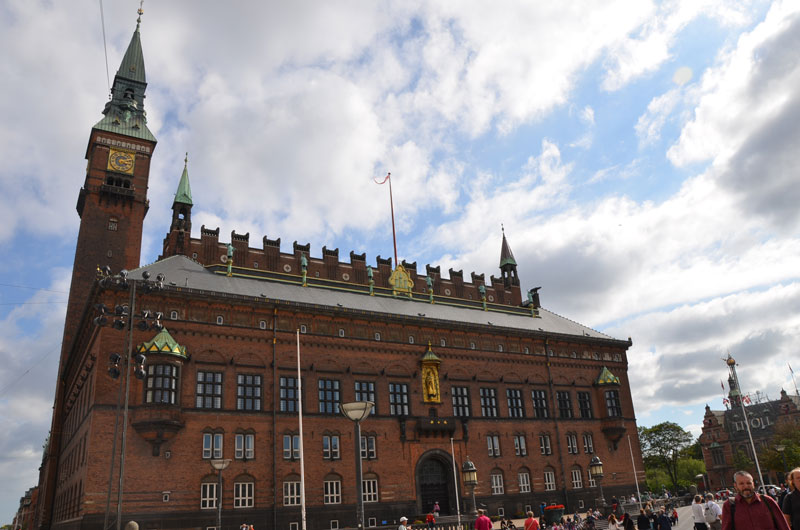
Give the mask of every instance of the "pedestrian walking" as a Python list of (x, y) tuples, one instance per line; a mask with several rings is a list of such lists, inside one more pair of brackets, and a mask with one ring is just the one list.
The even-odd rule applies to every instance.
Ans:
[(706, 501), (704, 510), (705, 520), (711, 530), (721, 530), (722, 525), (721, 522), (722, 508), (715, 502), (713, 494), (707, 493), (705, 496)]
[(790, 530), (785, 518), (781, 516), (781, 511), (776, 501), (767, 495), (761, 495), (756, 492), (752, 475), (746, 471), (739, 471), (734, 474), (734, 482), (737, 493), (733, 500), (725, 502), (722, 513), (722, 530), (748, 529), (761, 530)]
[(691, 506), (692, 516), (695, 530), (709, 530), (705, 520), (705, 506), (703, 503), (703, 499), (701, 495), (695, 495), (693, 504)]
[(404, 515), (400, 519), (400, 525), (399, 525), (397, 530), (408, 530), (408, 528), (406, 524), (408, 520)]
[(485, 509), (478, 509), (478, 517), (475, 522), (474, 526), (475, 530), (492, 530), (492, 523), (490, 519), (485, 514)]
[(793, 530), (800, 530), (800, 467), (791, 470), (786, 479), (788, 483), (789, 493), (785, 495), (782, 505), (782, 511), (786, 520), (791, 526)]
[(528, 518), (524, 522), (524, 530), (539, 530), (539, 524), (534, 515), (533, 511), (528, 511), (527, 514)]

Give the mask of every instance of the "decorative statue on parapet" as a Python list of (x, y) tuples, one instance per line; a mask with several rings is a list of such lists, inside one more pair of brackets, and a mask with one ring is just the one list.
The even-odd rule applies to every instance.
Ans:
[(301, 269), (302, 273), (302, 284), (304, 287), (307, 286), (307, 278), (308, 260), (305, 255), (306, 254), (301, 253), (300, 260)]
[(486, 293), (486, 289), (485, 284), (480, 284), (478, 287), (479, 294), (480, 293), (484, 311), (487, 311)]
[(427, 292), (429, 296), (429, 301), (430, 303), (434, 303), (433, 287), (433, 279), (429, 276), (431, 275), (427, 275), (425, 279), (426, 281), (427, 288)]
[(540, 303), (539, 293), (538, 292), (541, 286), (530, 289), (527, 293), (528, 304), (531, 309), (532, 316), (536, 318), (540, 317), (539, 313)]
[(232, 276), (232, 268), (233, 264), (234, 248), (230, 242), (227, 246), (227, 275), (228, 277)]
[(374, 275), (372, 266), (371, 265), (367, 265), (367, 275), (368, 279), (369, 291), (370, 296), (374, 296), (374, 280), (373, 275)]

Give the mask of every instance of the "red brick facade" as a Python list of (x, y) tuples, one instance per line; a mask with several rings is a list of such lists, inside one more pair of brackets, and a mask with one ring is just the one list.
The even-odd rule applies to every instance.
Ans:
[[(249, 235), (232, 234), (233, 267), (220, 263), (228, 251), (217, 230), (201, 228), (200, 239), (191, 239), (191, 204), (174, 217), (164, 242), (162, 259), (146, 268), (153, 279), (159, 271), (167, 275), (163, 290), (136, 295), (134, 316), (144, 309), (163, 312), (168, 335), (187, 351), (147, 352), (145, 380), (131, 378), (125, 457), (123, 521), (137, 520), (142, 528), (202, 528), (216, 525), (216, 511), (208, 498), (218, 481), (209, 460), (219, 457), (233, 459), (223, 474), (223, 525), (227, 530), (246, 522), (261, 528), (289, 530), (301, 517), (295, 487), (301, 468), (291, 443), (299, 428), (295, 400), (282, 398), (296, 389), (296, 331), (300, 330), (306, 502), (310, 529), (353, 526), (356, 520), (354, 425), (336, 411), (340, 403), (374, 398), (375, 412), (363, 422), (366, 524), (395, 524), (401, 515), (419, 518), (438, 501), (444, 513), (454, 513), (457, 498), (463, 513), (473, 508), (459, 470), (468, 456), (479, 470), (475, 498), (492, 513), (518, 514), (545, 502), (565, 503), (570, 512), (594, 506), (599, 489), (589, 483), (588, 462), (596, 453), (604, 463), (603, 487), (606, 498), (636, 491), (629, 442), (638, 471), (643, 469), (627, 372), (628, 341), (616, 340), (539, 308), (538, 297), (523, 304), (513, 255), (498, 279), (473, 273), (466, 283), (460, 270), (443, 279), (438, 267), (426, 266), (430, 289), (414, 264), (404, 264), (416, 286), (410, 298), (400, 302), (388, 289), (391, 261), (377, 257), (371, 289), (366, 255), (350, 253), (350, 263), (339, 262), (337, 250), (323, 248), (321, 258), (310, 257), (310, 245), (294, 244), (291, 255), (280, 251), (280, 240), (263, 239), (263, 249), (249, 248)], [(134, 269), (139, 259), (150, 158), (155, 143), (93, 130), (88, 148), (89, 169), (78, 207), (81, 221), (59, 377), (50, 440), (42, 470), (43, 509), (38, 523), (44, 528), (102, 528), (110, 490), (110, 511), (114, 520), (119, 465), (110, 460), (124, 376), (113, 380), (108, 373), (109, 353), (126, 354), (126, 332), (93, 324), (95, 304), (128, 305), (131, 290), (102, 286), (95, 279), (97, 265)], [(108, 169), (109, 142), (129, 142), (137, 160), (131, 180)], [(155, 330), (140, 331), (133, 322), (132, 347), (154, 340)], [(437, 363), (434, 373), (421, 363), (426, 354)], [(131, 273), (131, 280), (142, 281), (141, 269)], [(301, 276), (303, 254), (309, 263)], [(214, 445), (221, 438), (221, 455)]]

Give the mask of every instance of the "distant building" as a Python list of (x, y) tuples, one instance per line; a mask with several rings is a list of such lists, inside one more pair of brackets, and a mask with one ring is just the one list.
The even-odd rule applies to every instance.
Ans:
[[(710, 486), (713, 490), (733, 487), (733, 474), (741, 468), (736, 465), (754, 457), (748, 436), (740, 400), (745, 399), (747, 418), (757, 451), (770, 447), (772, 437), (776, 426), (786, 423), (800, 424), (800, 398), (781, 390), (780, 399), (750, 402), (750, 399), (742, 396), (732, 377), (728, 381), (730, 391), (726, 400), (727, 410), (713, 410), (706, 404), (700, 443)], [(783, 470), (765, 469), (763, 463), (761, 471), (766, 484), (779, 484), (783, 478)], [(747, 468), (757, 480), (756, 468), (753, 464)]]
[[(357, 498), (355, 464), (357, 450), (363, 459), (365, 525), (395, 524), (401, 515), (419, 518), (438, 502), (444, 515), (473, 509), (460, 471), (468, 457), (479, 470), (475, 498), (493, 514), (515, 515), (545, 503), (564, 503), (570, 512), (594, 506), (600, 491), (587, 468), (596, 454), (605, 464), (604, 492), (607, 499), (636, 492), (630, 452), (640, 473), (643, 467), (627, 371), (630, 340), (618, 340), (542, 308), (535, 288), (523, 299), (516, 262), (504, 234), (500, 243), (500, 277), (450, 270), (448, 277), (430, 264), (418, 273), (416, 263), (395, 264), (380, 256), (369, 266), (365, 254), (349, 253), (349, 262), (339, 260), (339, 250), (322, 247), (320, 256), (311, 256), (311, 245), (295, 243), (284, 253), (279, 239), (263, 238), (261, 248), (250, 247), (249, 234), (232, 233), (229, 245), (219, 240), (219, 229), (200, 228), (200, 238), (191, 238), (192, 197), (187, 164), (179, 181), (170, 225), (159, 261), (140, 267), (139, 258), (151, 159), (156, 143), (144, 117), (144, 66), (138, 25), (117, 73), (103, 119), (92, 128), (86, 154), (89, 163), (77, 207), (81, 218), (51, 430), (41, 471), (40, 528), (102, 528), (110, 491), (111, 523), (114, 519), (119, 466), (110, 456), (122, 448), (114, 433), (124, 376), (127, 329), (132, 325), (130, 347), (147, 358), (135, 367), (142, 380), (131, 377), (121, 521), (137, 520), (142, 528), (215, 528), (217, 500), (222, 498), (222, 526), (232, 529), (247, 521), (257, 528), (297, 530), (300, 519), (301, 480), (298, 405), (303, 403), (305, 490), (310, 530), (355, 526)], [(374, 401), (374, 413), (362, 422), (361, 440), (355, 440), (354, 425), (340, 414), (341, 404), (354, 401)], [(125, 289), (98, 268), (109, 264), (111, 271), (130, 270)], [(161, 331), (148, 326), (141, 310), (163, 313)], [(144, 291), (142, 281), (165, 275), (162, 290)], [(211, 466), (215, 459), (231, 459), (221, 478)], [(96, 325), (99, 303), (111, 309), (104, 325)], [(297, 377), (297, 335), (302, 355), (300, 381)], [(134, 317), (115, 315), (115, 306)]]
[(31, 530), (35, 528), (35, 524), (36, 507), (38, 499), (38, 487), (33, 487), (26, 491), (25, 495), (20, 500), (20, 504), (18, 510), (15, 515), (12, 526), (12, 530)]

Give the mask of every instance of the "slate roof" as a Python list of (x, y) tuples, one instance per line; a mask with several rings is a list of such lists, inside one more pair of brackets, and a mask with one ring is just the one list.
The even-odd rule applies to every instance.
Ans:
[(165, 286), (228, 295), (253, 297), (326, 307), (344, 309), (438, 321), (506, 328), (521, 331), (542, 332), (623, 342), (542, 308), (538, 311), (542, 318), (533, 318), (525, 308), (509, 308), (509, 313), (503, 310), (504, 306), (495, 306), (487, 312), (478, 307), (464, 307), (455, 305), (459, 301), (453, 298), (453, 304), (439, 302), (431, 304), (423, 300), (410, 300), (404, 297), (381, 294), (373, 296), (359, 292), (314, 286), (302, 287), (300, 276), (284, 275), (285, 279), (279, 279), (235, 276), (229, 277), (222, 273), (216, 273), (186, 256), (175, 255), (129, 272), (131, 278), (140, 279), (142, 271), (146, 269), (153, 277), (159, 273), (165, 274)]

